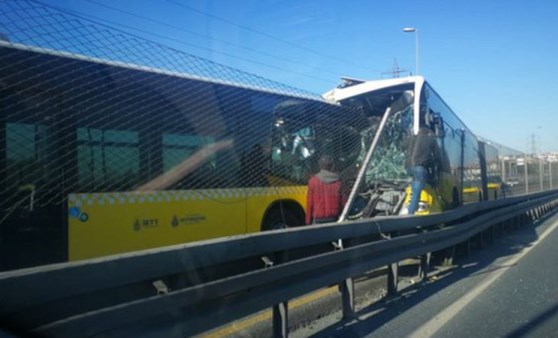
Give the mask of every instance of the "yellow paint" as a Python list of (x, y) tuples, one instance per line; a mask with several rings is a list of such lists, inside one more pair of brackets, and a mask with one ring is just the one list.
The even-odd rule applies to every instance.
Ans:
[[(235, 333), (246, 329), (260, 322), (271, 319), (272, 315), (272, 311), (266, 310), (254, 316), (249, 317), (245, 319), (237, 321), (220, 329), (201, 335), (201, 337), (208, 338), (216, 338), (231, 335)], [(322, 289), (307, 295), (308, 296), (301, 297), (289, 302), (289, 309), (293, 309), (307, 304), (334, 293), (338, 292), (337, 285), (326, 289)]]
[(295, 201), (305, 208), (306, 186), (290, 187), (257, 188), (146, 192), (71, 194), (68, 200), (69, 218), (68, 249), (70, 261), (158, 247), (206, 239), (259, 231), (265, 212), (274, 201), (286, 199)]
[[(428, 205), (428, 210), (420, 211), (415, 212), (418, 215), (426, 215), (432, 213), (440, 212), (444, 210), (442, 202), (440, 197), (436, 190), (429, 185), (426, 186), (421, 192), (419, 201)], [(410, 203), (411, 197), (411, 186), (406, 187), (406, 195), (403, 208), (407, 208)]]

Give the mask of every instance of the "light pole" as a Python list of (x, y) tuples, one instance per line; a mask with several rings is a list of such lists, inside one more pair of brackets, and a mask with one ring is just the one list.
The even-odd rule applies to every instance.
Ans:
[(413, 27), (405, 27), (404, 29), (403, 27), (403, 32), (408, 33), (415, 33), (415, 70), (416, 74), (414, 75), (419, 75), (419, 46), (418, 33), (418, 29)]

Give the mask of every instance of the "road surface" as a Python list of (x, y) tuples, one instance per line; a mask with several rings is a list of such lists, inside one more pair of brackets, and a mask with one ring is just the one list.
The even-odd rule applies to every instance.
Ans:
[(548, 337), (558, 336), (558, 229), (558, 216), (552, 214), (543, 220), (500, 238), (488, 248), (474, 251), (470, 258), (460, 262), (458, 267), (441, 272), (427, 284), (407, 287), (399, 297), (371, 304), (358, 310), (356, 319), (348, 321), (339, 321), (339, 314), (331, 315), (292, 333), (292, 336), (335, 337), (493, 337), (521, 336)]

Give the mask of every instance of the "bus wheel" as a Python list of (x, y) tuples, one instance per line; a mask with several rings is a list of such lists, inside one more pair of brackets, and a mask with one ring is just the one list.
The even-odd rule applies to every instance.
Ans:
[[(262, 231), (266, 231), (284, 229), (291, 227), (299, 226), (305, 223), (300, 219), (294, 211), (288, 208), (282, 207), (282, 209), (280, 205), (271, 209), (267, 214), (262, 224)], [(269, 257), (275, 264), (280, 264), (289, 261), (293, 254), (288, 251), (283, 251), (279, 252), (272, 253)]]
[(281, 229), (285, 229), (290, 227), (294, 227), (302, 225), (303, 223), (295, 213), (289, 209), (285, 208), (276, 207), (268, 212), (262, 225), (262, 231), (276, 230)]

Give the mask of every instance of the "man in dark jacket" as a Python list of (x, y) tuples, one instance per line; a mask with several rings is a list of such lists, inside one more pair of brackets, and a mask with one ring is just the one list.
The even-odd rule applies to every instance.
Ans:
[(425, 186), (430, 170), (433, 170), (439, 158), (439, 154), (438, 145), (435, 137), (431, 130), (425, 126), (421, 126), (417, 135), (410, 135), (407, 146), (406, 167), (409, 174), (413, 177), (411, 185), (411, 199), (408, 208), (408, 214), (412, 215), (417, 211), (420, 199), (420, 195)]
[(315, 175), (310, 178), (308, 185), (307, 204), (306, 223), (308, 224), (332, 222), (336, 221), (341, 211), (346, 199), (342, 194), (342, 183), (338, 175), (334, 170), (334, 162), (332, 156), (326, 155), (320, 158), (319, 163), (320, 171)]

